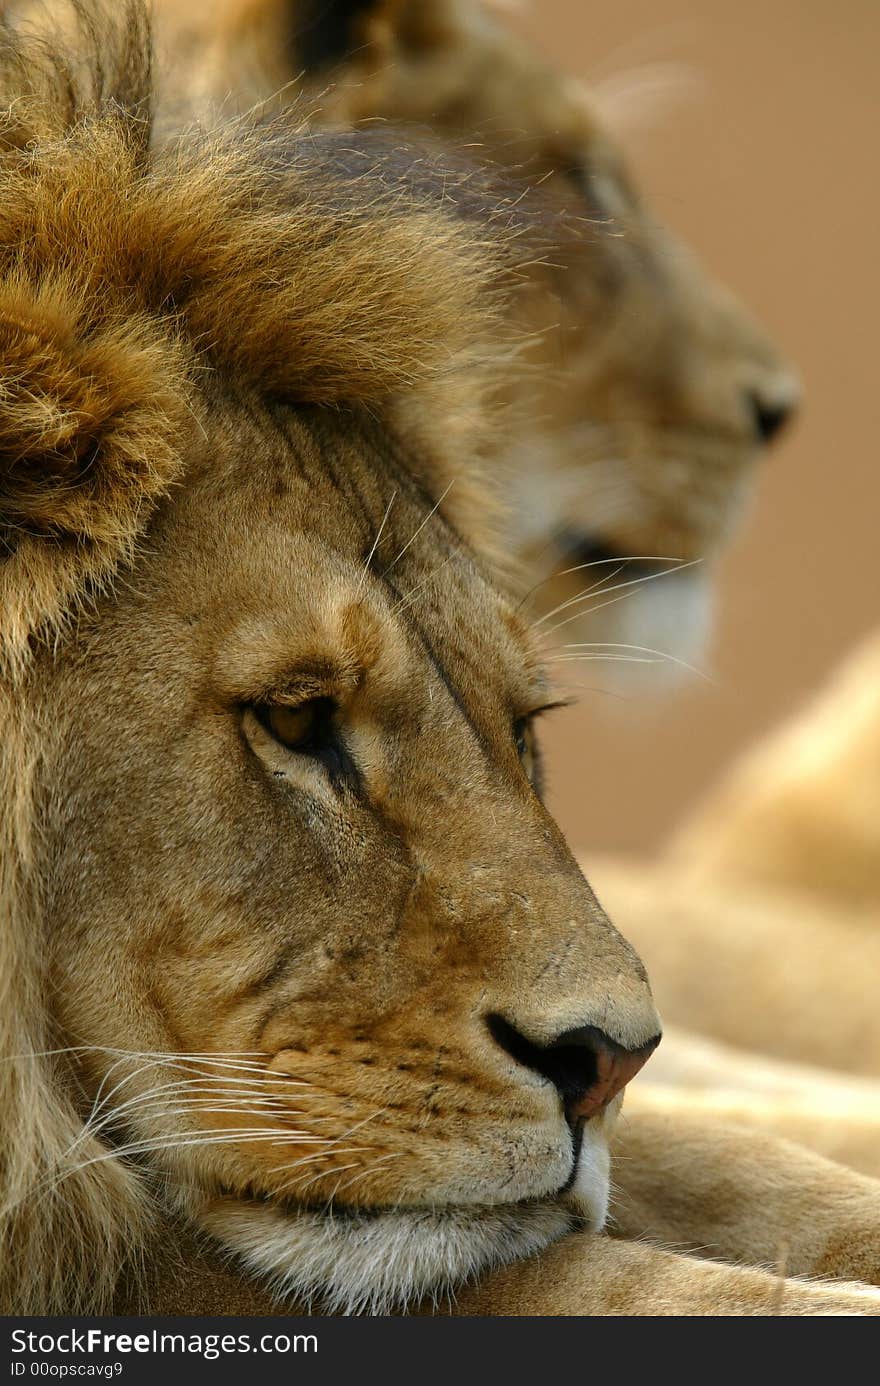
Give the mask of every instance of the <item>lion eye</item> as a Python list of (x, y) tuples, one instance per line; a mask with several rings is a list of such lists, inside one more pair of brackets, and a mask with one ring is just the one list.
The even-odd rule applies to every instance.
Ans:
[(529, 718), (520, 718), (514, 725), (514, 735), (516, 750), (525, 772), (529, 779), (533, 778), (535, 757), (534, 753), (535, 747), (534, 731)]
[(327, 748), (333, 738), (333, 715), (335, 708), (332, 700), (328, 698), (314, 698), (297, 705), (274, 704), (268, 703), (255, 705), (254, 711), (258, 719), (265, 728), (277, 741), (288, 749), (305, 754), (318, 754)]

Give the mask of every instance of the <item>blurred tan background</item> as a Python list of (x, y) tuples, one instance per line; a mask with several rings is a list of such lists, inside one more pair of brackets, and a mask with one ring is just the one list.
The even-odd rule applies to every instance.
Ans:
[(664, 0), (534, 0), (516, 11), (516, 25), (563, 70), (590, 83), (648, 64), (681, 64), (695, 77), (623, 137), (638, 177), (658, 216), (691, 243), (713, 272), (740, 294), (797, 365), (806, 388), (806, 404), (796, 424), (768, 458), (751, 515), (722, 568), (715, 643), (703, 665), (713, 682), (693, 681), (666, 697), (612, 696), (590, 672), (597, 691), (580, 691), (578, 707), (555, 714), (543, 728), (551, 806), (574, 846), (650, 851), (742, 747), (791, 711), (880, 614), (880, 354), (878, 350), (880, 194), (876, 153), (880, 130), (880, 0)]

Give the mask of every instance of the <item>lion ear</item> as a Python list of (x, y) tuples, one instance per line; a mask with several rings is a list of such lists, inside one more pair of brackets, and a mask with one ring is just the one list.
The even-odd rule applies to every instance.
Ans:
[[(163, 493), (180, 470), (179, 444), (185, 414), (185, 377), (181, 349), (147, 317), (91, 319), (77, 290), (60, 281), (34, 287), (16, 278), (0, 286), (0, 576), (4, 635), (29, 636), (43, 620), (58, 618), (65, 603), (92, 580), (104, 581), (130, 550), (147, 508)], [(9, 610), (16, 599), (28, 609)]]
[(180, 402), (179, 351), (145, 319), (89, 324), (77, 298), (62, 286), (43, 286), (34, 294), (18, 283), (0, 289), (0, 521), (7, 529), (18, 527), (31, 534), (74, 536), (81, 541), (103, 544), (124, 538), (143, 506), (165, 489), (177, 468), (177, 451), (169, 443), (170, 415), (177, 426)]

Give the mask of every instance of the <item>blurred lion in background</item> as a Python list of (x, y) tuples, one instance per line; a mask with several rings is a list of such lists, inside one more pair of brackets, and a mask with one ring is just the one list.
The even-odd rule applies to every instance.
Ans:
[(514, 321), (531, 345), (505, 406), (510, 422), (492, 470), (507, 516), (507, 552), (539, 611), (557, 618), (547, 632), (615, 654), (614, 672), (644, 676), (647, 661), (620, 654), (620, 645), (662, 652), (664, 676), (675, 677), (685, 662), (699, 656), (710, 624), (713, 562), (735, 528), (751, 490), (757, 463), (792, 411), (799, 390), (791, 369), (735, 299), (703, 271), (689, 250), (659, 225), (634, 184), (618, 142), (580, 84), (553, 71), (509, 29), (501, 5), (464, 0), (160, 0), (157, 12), (160, 53), (169, 70), (162, 99), (166, 119), (176, 124), (292, 103), (311, 128), (355, 129), (390, 123), (435, 143), (446, 161), (463, 149), (505, 175), (514, 197), (538, 186), (549, 224), (548, 239), (515, 303)]

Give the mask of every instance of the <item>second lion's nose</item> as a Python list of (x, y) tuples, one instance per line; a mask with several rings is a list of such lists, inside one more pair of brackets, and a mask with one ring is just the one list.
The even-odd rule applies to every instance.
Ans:
[(498, 1044), (515, 1060), (550, 1080), (560, 1093), (567, 1119), (571, 1122), (589, 1118), (603, 1110), (640, 1070), (660, 1041), (659, 1033), (637, 1049), (627, 1049), (592, 1024), (566, 1030), (547, 1044), (535, 1044), (501, 1016), (492, 1015), (488, 1021), (490, 1031)]
[(765, 445), (770, 443), (783, 429), (795, 411), (797, 403), (796, 391), (792, 390), (785, 395), (774, 398), (766, 397), (756, 390), (748, 392), (747, 399), (758, 440)]

